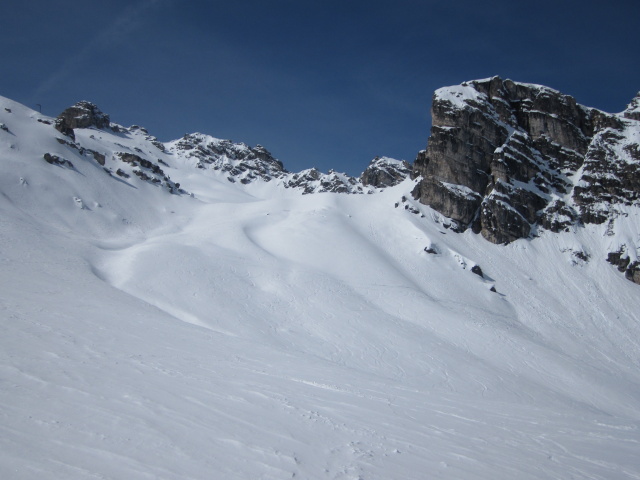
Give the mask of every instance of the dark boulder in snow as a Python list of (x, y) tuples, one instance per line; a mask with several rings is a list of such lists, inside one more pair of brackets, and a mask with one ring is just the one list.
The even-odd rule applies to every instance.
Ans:
[(475, 265), (471, 268), (471, 272), (481, 277), (484, 277), (483, 271), (479, 265)]
[(92, 150), (88, 150), (93, 156), (97, 163), (104, 167), (106, 159), (105, 155), (99, 152)]
[(439, 253), (439, 252), (436, 246), (432, 244), (424, 248), (424, 251), (429, 254), (438, 255)]
[(45, 153), (43, 156), (44, 160), (48, 163), (54, 165), (66, 166), (70, 168), (74, 168), (73, 163), (68, 160), (62, 158), (56, 155), (53, 155), (49, 153)]
[(636, 261), (629, 265), (625, 272), (625, 277), (635, 283), (640, 285), (640, 262)]
[(623, 245), (616, 251), (608, 253), (607, 258), (608, 262), (617, 267), (618, 271), (623, 272), (626, 278), (640, 285), (640, 262), (636, 261), (632, 261), (627, 251), (626, 245)]

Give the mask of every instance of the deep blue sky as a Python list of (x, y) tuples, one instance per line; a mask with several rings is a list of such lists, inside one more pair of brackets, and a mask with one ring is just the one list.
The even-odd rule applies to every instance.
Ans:
[(358, 1), (264, 0), (260, 1), (102, 0), (3, 0), (0, 18), (0, 94), (54, 116), (82, 98), (98, 104), (117, 123), (142, 125), (164, 142), (191, 132), (201, 132), (254, 145), (260, 142), (294, 172), (312, 166), (359, 174), (376, 154), (411, 160), (427, 143), (431, 97), (436, 88), (495, 75), (519, 81), (544, 84), (574, 96), (578, 102), (614, 113), (622, 110), (640, 88), (640, 0), (554, 0)]

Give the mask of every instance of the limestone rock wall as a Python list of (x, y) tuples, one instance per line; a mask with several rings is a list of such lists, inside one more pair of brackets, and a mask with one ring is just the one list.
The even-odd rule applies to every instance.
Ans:
[(619, 114), (611, 114), (580, 105), (570, 96), (544, 86), (520, 83), (494, 77), (436, 90), (433, 98), (432, 111), (433, 123), (427, 149), (419, 153), (414, 163), (411, 177), (420, 179), (413, 193), (415, 198), (451, 218), (458, 232), (471, 228), (493, 243), (505, 243), (550, 232), (572, 231), (589, 224), (605, 225), (604, 235), (609, 238), (603, 257), (618, 268), (631, 282), (640, 283), (640, 232), (632, 218), (637, 218), (640, 207), (640, 92), (631, 102), (625, 111)]
[(414, 164), (412, 176), (421, 180), (414, 191), (414, 196), (455, 221), (459, 230), (472, 228), (494, 243), (505, 243), (534, 234), (541, 227), (555, 232), (583, 223), (602, 223), (614, 214), (615, 204), (638, 204), (640, 192), (640, 149), (637, 136), (640, 96), (635, 98), (623, 114), (613, 115), (579, 105), (574, 98), (544, 86), (520, 83), (494, 77), (436, 90), (433, 98), (432, 111), (433, 124), (426, 151), (420, 152)]

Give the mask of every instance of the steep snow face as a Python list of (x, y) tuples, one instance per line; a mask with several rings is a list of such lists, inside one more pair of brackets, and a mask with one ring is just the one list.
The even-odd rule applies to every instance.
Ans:
[[(452, 234), (450, 220), (411, 198), (412, 179), (367, 196), (332, 193), (305, 195), (276, 181), (230, 182), (220, 170), (195, 168), (194, 159), (157, 146), (142, 128), (75, 129), (75, 143), (54, 129), (52, 120), (3, 98), (0, 110), (0, 212), (0, 308), (3, 334), (0, 338), (0, 424), (0, 477), (22, 479), (101, 478), (162, 479), (259, 478), (406, 479), (585, 478), (629, 479), (640, 477), (640, 334), (638, 286), (625, 280), (610, 263), (588, 260), (612, 241), (607, 223), (497, 246), (469, 232)], [(629, 208), (627, 225), (640, 225), (636, 210)], [(628, 238), (640, 233), (628, 226)], [(60, 162), (46, 162), (45, 152)]]

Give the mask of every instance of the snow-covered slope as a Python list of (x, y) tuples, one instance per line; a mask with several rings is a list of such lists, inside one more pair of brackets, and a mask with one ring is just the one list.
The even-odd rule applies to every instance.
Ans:
[[(640, 298), (637, 285), (624, 279), (610, 263), (585, 261), (585, 252), (601, 251), (610, 239), (603, 224), (497, 246), (472, 233), (452, 234), (446, 218), (411, 198), (412, 180), (365, 195), (330, 193), (303, 195), (304, 189), (286, 187), (277, 179), (230, 182), (223, 168), (197, 168), (194, 158), (179, 154), (140, 128), (75, 128), (73, 140), (55, 129), (53, 120), (4, 98), (0, 108), (0, 218), (0, 318), (3, 329), (0, 352), (0, 478), (23, 479), (205, 479), (218, 478), (435, 479), (558, 478), (628, 479), (640, 477)], [(637, 211), (628, 210), (628, 235), (637, 235)]]

